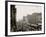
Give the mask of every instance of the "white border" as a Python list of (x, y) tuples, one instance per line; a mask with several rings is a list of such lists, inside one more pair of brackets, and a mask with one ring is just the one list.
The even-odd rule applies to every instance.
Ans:
[[(38, 4), (26, 3), (20, 3), (12, 2), (8, 2), (8, 35), (14, 35), (25, 34), (33, 34), (40, 33), (44, 33), (44, 4)], [(10, 6), (11, 4), (14, 5), (12, 4), (17, 5), (31, 5), (42, 6), (42, 31), (34, 31), (22, 32), (10, 32)]]

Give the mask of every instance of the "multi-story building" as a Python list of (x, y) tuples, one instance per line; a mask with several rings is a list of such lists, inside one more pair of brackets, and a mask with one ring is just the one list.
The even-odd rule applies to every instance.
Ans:
[(32, 15), (34, 15), (35, 19), (34, 17), (35, 20), (36, 25), (38, 23), (42, 23), (42, 14), (40, 13), (33, 13)]
[(40, 13), (33, 13), (32, 15), (28, 15), (23, 17), (23, 19), (26, 23), (27, 22), (31, 24), (35, 24), (42, 23), (42, 14)]

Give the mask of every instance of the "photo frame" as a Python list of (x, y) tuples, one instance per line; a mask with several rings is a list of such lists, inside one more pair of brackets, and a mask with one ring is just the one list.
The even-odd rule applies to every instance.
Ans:
[[(40, 34), (45, 34), (45, 3), (42, 3), (42, 2), (26, 2), (26, 1), (5, 1), (5, 36), (24, 36), (24, 35), (40, 35)], [(25, 19), (25, 16), (27, 16), (27, 14), (32, 14), (30, 12), (33, 12), (33, 11), (37, 12), (38, 11), (38, 13), (41, 11), (42, 14), (42, 17), (41, 17), (42, 18), (42, 25), (40, 25), (40, 31), (38, 26), (39, 26), (39, 25), (36, 25), (37, 26), (36, 29), (33, 28), (33, 29), (32, 28), (29, 30), (29, 26), (27, 30), (24, 31), (23, 29), (25, 29), (23, 26), (21, 27), (22, 28), (22, 30), (18, 30), (18, 29), (17, 30), (15, 29), (14, 30), (12, 29), (13, 24), (16, 24), (17, 25), (16, 22), (18, 19), (21, 19), (23, 15)], [(32, 27), (35, 26), (35, 23), (36, 23), (38, 24), (37, 21), (33, 19), (33, 21), (36, 21), (35, 23), (30, 24), (34, 26), (31, 26)], [(16, 17), (15, 17), (15, 12), (21, 12), (21, 13), (18, 13), (18, 15), (16, 14)], [(13, 20), (17, 20), (12, 23), (11, 20), (13, 18)], [(15, 28), (17, 28), (17, 26), (15, 26)], [(38, 30), (37, 30), (37, 27), (38, 27)], [(12, 17), (12, 15), (14, 16)], [(26, 22), (28, 21), (26, 20)], [(21, 21), (22, 23), (24, 23)], [(19, 33), (18, 31), (20, 31)], [(34, 16), (35, 19), (35, 16)], [(38, 6), (36, 7), (36, 6)], [(39, 6), (41, 6), (39, 7)], [(13, 7), (15, 7), (13, 8)], [(14, 9), (14, 8), (16, 8)], [(22, 10), (22, 9), (24, 9)], [(32, 10), (34, 10), (32, 11)], [(30, 11), (28, 12), (28, 11)], [(33, 6), (33, 7), (32, 7)], [(35, 6), (35, 7), (34, 6)], [(12, 9), (13, 9), (13, 10)], [(24, 11), (23, 10), (24, 10)], [(14, 12), (14, 13), (13, 12)], [(22, 13), (23, 13), (23, 14)], [(13, 14), (14, 14), (14, 15)], [(22, 15), (21, 15), (22, 14)], [(33, 14), (34, 15), (34, 14)], [(29, 17), (29, 16), (28, 16)], [(32, 17), (33, 17), (33, 16)], [(39, 17), (38, 17), (39, 18)], [(30, 19), (31, 20), (31, 19)], [(12, 25), (11, 24), (12, 24)], [(20, 26), (20, 25), (19, 25)], [(14, 28), (14, 27), (13, 27)], [(18, 27), (19, 28), (19, 27)], [(31, 29), (32, 29), (32, 30)]]

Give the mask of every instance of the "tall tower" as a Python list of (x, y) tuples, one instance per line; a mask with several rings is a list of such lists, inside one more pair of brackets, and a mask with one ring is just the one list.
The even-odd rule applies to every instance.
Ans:
[(15, 19), (16, 15), (16, 10), (15, 5), (11, 5), (10, 8), (11, 6), (10, 10), (11, 8), (11, 31), (12, 29), (15, 33), (17, 27), (16, 26), (16, 17)]

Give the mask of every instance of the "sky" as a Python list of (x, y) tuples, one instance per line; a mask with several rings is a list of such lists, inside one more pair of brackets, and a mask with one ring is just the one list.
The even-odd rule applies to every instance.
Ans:
[(17, 9), (16, 13), (17, 11), (16, 16), (16, 20), (18, 21), (23, 19), (23, 16), (31, 15), (33, 13), (38, 13), (42, 12), (42, 7), (41, 6), (37, 6), (33, 5), (35, 6), (29, 5), (16, 5), (15, 8)]

